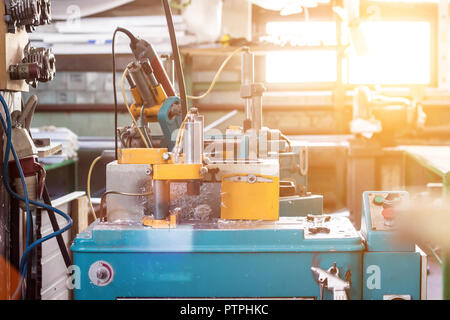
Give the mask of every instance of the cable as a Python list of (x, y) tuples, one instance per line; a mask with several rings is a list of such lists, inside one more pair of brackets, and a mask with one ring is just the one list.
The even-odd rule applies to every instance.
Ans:
[[(26, 246), (29, 246), (31, 237), (31, 224), (32, 218), (29, 204), (29, 200), (28, 189), (26, 184), (24, 175), (21, 167), (19, 164), (18, 169), (24, 192), (25, 201), (27, 217), (26, 232)], [(10, 115), (9, 110), (4, 99), (2, 95), (0, 95), (0, 99), (2, 104), (5, 109), (5, 114), (6, 114), (8, 120), (8, 127), (6, 124), (2, 115), (0, 114), (1, 118), (0, 119), (9, 143), (11, 143), (12, 131), (12, 127)], [(7, 179), (8, 174), (7, 170), (9, 159), (9, 152), (6, 152), (8, 149), (8, 144), (5, 150), (5, 157), (3, 165), (3, 181), (8, 192), (11, 191)], [(12, 297), (15, 300), (19, 293), (23, 283), (23, 275)], [(15, 153), (15, 150), (12, 151)], [(7, 108), (8, 112), (6, 112)]]
[[(34, 205), (54, 212), (61, 216), (67, 221), (67, 225), (63, 228), (53, 233), (39, 239), (27, 247), (22, 256), (19, 267), (19, 271), (22, 277), (22, 278), (19, 284), (21, 286), (26, 273), (27, 265), (26, 261), (31, 251), (38, 245), (54, 237), (63, 233), (72, 227), (72, 219), (67, 214), (56, 208), (40, 202), (28, 199), (29, 203)], [(0, 102), (2, 103), (7, 119), (7, 125), (2, 115), (0, 113), (0, 119), (3, 127), (7, 135), (7, 142), (5, 150), (5, 162), (8, 163), (10, 152), (12, 152), (18, 171), (23, 173), (18, 156), (12, 143), (11, 118), (8, 106), (7, 106), (3, 96), (0, 95)], [(8, 166), (4, 164), (3, 171), (3, 181), (6, 189), (10, 195), (26, 203), (27, 199), (14, 192), (11, 188), (7, 179), (8, 173)], [(14, 299), (20, 291), (20, 287), (19, 286), (13, 296)]]
[(101, 219), (105, 217), (103, 210), (104, 212), (104, 202), (106, 198), (107, 195), (112, 194), (128, 196), (137, 196), (135, 197), (144, 196), (149, 196), (153, 194), (153, 191), (152, 191), (145, 193), (140, 194), (138, 193), (131, 193), (116, 191), (108, 191), (103, 194), (101, 198), (100, 209), (101, 214), (100, 215)]
[(280, 137), (284, 140), (285, 140), (288, 145), (289, 151), (290, 152), (294, 151), (293, 150), (292, 143), (291, 141), (287, 136), (280, 132)]
[(146, 147), (146, 148), (150, 148), (145, 138), (145, 137), (139, 127), (132, 113), (127, 101), (125, 91), (125, 80), (128, 70), (128, 68), (126, 68), (122, 76), (121, 84), (121, 88), (124, 102), (129, 113), (135, 126), (139, 133)]
[(144, 113), (145, 107), (143, 106), (141, 107), (140, 116), (140, 121), (142, 125), (143, 129), (143, 132), (146, 140), (148, 144), (151, 148), (153, 148), (153, 144), (152, 144), (150, 136), (148, 134), (146, 125), (144, 123)]
[(242, 51), (247, 50), (248, 50), (248, 47), (243, 46), (233, 51), (223, 62), (219, 68), (210, 86), (206, 92), (199, 96), (189, 96), (188, 94), (187, 98), (194, 100), (199, 100), (205, 98), (213, 89), (220, 75), (229, 61), (231, 60), (234, 55)]
[(118, 126), (118, 105), (117, 101), (116, 82), (116, 71), (115, 50), (115, 39), (116, 35), (119, 31), (117, 28), (114, 32), (112, 42), (112, 49), (113, 79), (113, 87), (114, 105), (115, 114), (114, 112), (115, 135), (115, 157), (117, 161), (118, 159), (118, 132), (117, 134)]
[(137, 40), (131, 32), (123, 28), (119, 27), (114, 31), (114, 32), (112, 40), (112, 56), (113, 86), (115, 113), (114, 117), (115, 129), (115, 159), (118, 160), (118, 138), (117, 134), (118, 126), (118, 105), (117, 101), (116, 82), (116, 71), (115, 48), (115, 39), (118, 32), (121, 32), (127, 35), (130, 39), (133, 44), (136, 43)]
[(91, 176), (93, 169), (95, 165), (102, 157), (103, 156), (99, 156), (93, 160), (89, 169), (87, 180), (87, 195), (89, 204), (94, 220), (97, 220), (96, 214), (93, 206), (91, 201), (91, 197), (90, 186)]

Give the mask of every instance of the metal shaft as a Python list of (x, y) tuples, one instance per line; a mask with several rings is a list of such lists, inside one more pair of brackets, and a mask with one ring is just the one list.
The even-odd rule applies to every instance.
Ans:
[(256, 133), (260, 131), (262, 127), (262, 121), (263, 123), (262, 116), (262, 96), (256, 95), (258, 96), (253, 96), (251, 100), (252, 102), (252, 128), (256, 130)]
[(202, 163), (203, 145), (204, 141), (203, 134), (203, 116), (197, 115), (192, 115), (185, 124), (184, 131), (185, 129), (184, 136), (184, 162), (188, 164), (198, 164)]
[[(241, 73), (241, 85), (245, 86), (246, 85), (250, 85), (254, 83), (254, 57), (253, 53), (246, 51), (248, 52), (243, 52), (242, 56)], [(253, 120), (252, 117), (253, 113), (252, 111), (253, 107), (252, 103), (253, 103), (251, 98), (245, 98), (245, 118), (249, 120)]]
[(155, 201), (154, 220), (162, 220), (166, 219), (169, 215), (170, 195), (170, 183), (165, 180), (154, 180), (154, 193)]

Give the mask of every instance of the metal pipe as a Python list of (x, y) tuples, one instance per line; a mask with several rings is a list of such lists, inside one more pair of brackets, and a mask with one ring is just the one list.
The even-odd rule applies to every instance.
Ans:
[(154, 214), (154, 220), (162, 220), (166, 219), (169, 215), (170, 195), (170, 183), (166, 180), (154, 180), (154, 197), (155, 201)]
[(262, 118), (262, 96), (257, 95), (252, 97), (252, 108), (253, 106), (252, 113), (252, 128), (256, 130), (257, 133), (261, 130), (263, 121)]
[(184, 150), (183, 148), (184, 156), (184, 162), (188, 164), (198, 164), (202, 163), (203, 146), (204, 142), (203, 133), (203, 116), (197, 115), (191, 115), (188, 119), (185, 124), (184, 131), (185, 129), (183, 140), (184, 138)]
[(135, 63), (131, 63), (128, 68), (132, 78), (135, 83), (138, 90), (142, 97), (144, 106), (152, 106), (156, 104), (152, 92), (151, 94), (149, 79), (145, 75), (142, 69), (141, 65)]
[[(254, 83), (254, 54), (248, 51), (243, 51), (241, 59), (241, 86), (250, 85)], [(253, 111), (252, 113), (253, 106), (251, 98), (245, 98), (245, 119), (250, 120), (254, 120), (252, 119)]]
[(205, 133), (213, 129), (223, 123), (237, 114), (238, 112), (237, 110), (233, 110), (224, 116), (213, 122), (203, 129)]

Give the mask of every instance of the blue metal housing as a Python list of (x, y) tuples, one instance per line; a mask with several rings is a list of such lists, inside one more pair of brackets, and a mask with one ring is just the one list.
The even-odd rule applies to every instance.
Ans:
[[(304, 239), (302, 225), (279, 224), (275, 227), (256, 229), (214, 229), (207, 226), (193, 225), (182, 225), (174, 229), (152, 229), (139, 226), (129, 226), (109, 225), (94, 223), (89, 229), (78, 236), (71, 249), (74, 253), (74, 263), (81, 268), (80, 289), (75, 289), (75, 299), (111, 299), (131, 297), (262, 297), (292, 297), (319, 298), (319, 286), (314, 280), (310, 269), (314, 261), (318, 262), (322, 268), (327, 269), (336, 262), (343, 276), (347, 270), (351, 270), (353, 283), (350, 293), (351, 299), (361, 299), (362, 259), (363, 246), (360, 238), (308, 240)], [(108, 286), (100, 287), (91, 283), (88, 274), (89, 266), (99, 260), (107, 261), (114, 269), (114, 280)], [(332, 298), (331, 293), (326, 292), (325, 298)]]
[[(393, 241), (393, 231), (372, 231), (369, 208), (366, 202), (363, 207), (363, 220), (366, 224), (362, 233), (364, 237), (333, 234), (321, 236), (317, 238), (305, 237), (306, 217), (282, 217), (276, 222), (223, 222), (196, 222), (184, 223), (173, 229), (154, 229), (136, 225), (126, 225), (95, 222), (75, 238), (72, 248), (75, 265), (79, 267), (78, 287), (74, 290), (74, 299), (161, 298), (208, 298), (212, 297), (231, 298), (304, 298), (319, 299), (319, 286), (315, 281), (311, 271), (311, 265), (326, 270), (336, 262), (341, 278), (350, 270), (351, 280), (350, 299), (383, 299), (390, 295), (405, 295), (413, 299), (423, 298), (426, 264), (426, 259), (409, 247), (397, 247)], [(98, 261), (105, 261), (112, 267), (115, 275), (107, 286), (98, 286), (91, 282), (88, 274), (90, 267)], [(332, 291), (324, 290), (324, 299), (332, 299)], [(363, 200), (367, 202), (367, 193)]]

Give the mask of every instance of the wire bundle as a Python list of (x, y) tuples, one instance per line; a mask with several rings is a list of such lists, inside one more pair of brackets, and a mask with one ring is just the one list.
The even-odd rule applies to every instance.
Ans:
[[(3, 169), (3, 182), (8, 193), (13, 197), (21, 201), (25, 202), (27, 214), (26, 248), (20, 261), (19, 272), (21, 275), (21, 279), (17, 288), (14, 293), (12, 298), (16, 299), (20, 292), (27, 269), (27, 258), (33, 249), (44, 242), (59, 235), (70, 229), (72, 225), (72, 219), (65, 213), (58, 209), (43, 203), (29, 199), (25, 179), (21, 165), (13, 144), (12, 143), (12, 123), (9, 109), (2, 95), (0, 95), (0, 101), (3, 107), (6, 117), (6, 123), (4, 117), (0, 114), (0, 119), (7, 138), (7, 142), (5, 150)], [(67, 225), (59, 230), (41, 238), (30, 244), (31, 238), (31, 224), (32, 218), (30, 210), (30, 204), (52, 211), (61, 216), (67, 221)], [(8, 180), (8, 167), (9, 157), (11, 152), (12, 152), (21, 180), (24, 191), (24, 197), (21, 196), (13, 191), (10, 186)]]

